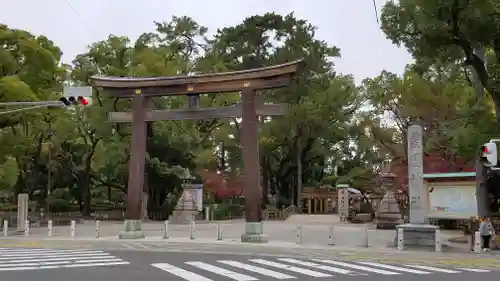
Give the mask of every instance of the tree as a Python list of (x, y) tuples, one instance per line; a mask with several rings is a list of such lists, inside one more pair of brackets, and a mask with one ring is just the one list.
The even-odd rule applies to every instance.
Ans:
[[(350, 118), (362, 103), (352, 77), (336, 75), (331, 60), (339, 55), (339, 49), (315, 38), (314, 37), (315, 27), (306, 21), (297, 19), (293, 14), (283, 16), (271, 13), (265, 15), (248, 17), (241, 24), (218, 31), (204, 60), (219, 60), (230, 70), (238, 70), (281, 63), (301, 58), (305, 59), (305, 67), (291, 87), (281, 90), (262, 93), (266, 102), (286, 102), (292, 105), (287, 116), (278, 118), (261, 118), (261, 160), (263, 175), (263, 196), (267, 199), (267, 190), (278, 194), (282, 200), (279, 204), (291, 204), (290, 199), (295, 197), (298, 180), (311, 184), (320, 182), (325, 173), (316, 171), (324, 169), (335, 150), (335, 144), (347, 137), (347, 128)], [(239, 145), (239, 120), (232, 120), (231, 125), (234, 131), (232, 140), (224, 140), (224, 146), (229, 152), (229, 158), (232, 168), (236, 168), (240, 158)], [(302, 179), (297, 179), (297, 155), (302, 165)]]
[[(385, 5), (381, 16), (382, 20), (382, 29), (389, 39), (398, 45), (403, 44), (416, 59), (419, 69), (425, 69), (436, 61), (441, 62), (455, 63), (464, 66), (464, 70), (470, 67), (480, 83), (480, 88), (484, 88), (488, 92), (495, 107), (496, 119), (500, 122), (500, 2), (493, 0), (460, 0), (440, 1), (426, 0), (422, 1), (412, 0), (404, 0), (396, 2), (390, 1)], [(483, 47), (486, 51), (487, 66), (479, 53)]]

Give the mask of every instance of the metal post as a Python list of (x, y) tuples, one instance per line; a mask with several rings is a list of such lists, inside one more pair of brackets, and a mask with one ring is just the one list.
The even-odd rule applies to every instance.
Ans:
[(333, 246), (334, 244), (335, 246), (335, 239), (334, 226), (332, 225), (329, 229), (329, 242), (328, 244)]
[(71, 221), (70, 232), (70, 236), (74, 238), (76, 234), (76, 224), (75, 220), (73, 220)]
[(468, 237), (468, 251), (474, 251), (474, 236), (473, 234), (469, 234)]
[(195, 226), (194, 215), (190, 223), (190, 232), (189, 237), (192, 241), (193, 240), (195, 239), (194, 234), (195, 230)]
[(219, 222), (217, 225), (217, 240), (223, 240), (223, 236), (221, 226)]
[(436, 229), (435, 234), (435, 251), (437, 252), (441, 252), (442, 250), (441, 240), (441, 236), (440, 229)]
[(302, 244), (302, 233), (303, 235), (302, 229), (302, 225), (298, 225), (296, 229), (296, 243), (298, 244)]
[(363, 247), (369, 247), (369, 237), (368, 226), (366, 226), (365, 229), (365, 231)]
[(53, 236), (53, 222), (54, 221), (50, 220), (48, 222), (48, 236), (51, 237)]
[(6, 237), (8, 236), (8, 220), (4, 220), (3, 223), (3, 236)]
[(481, 253), (481, 239), (480, 232), (478, 231), (476, 231), (474, 235), (474, 252), (477, 253)]
[(98, 219), (96, 222), (96, 238), (99, 238), (100, 236), (100, 222)]
[(164, 222), (163, 235), (163, 239), (167, 239), (169, 238), (168, 233), (168, 225), (169, 221), (167, 220), (165, 221)]
[(210, 221), (210, 208), (211, 207), (207, 206), (205, 208), (205, 219), (206, 221)]
[(27, 220), (25, 221), (24, 230), (24, 236), (29, 236), (30, 232), (30, 224), (29, 220)]
[(397, 249), (401, 251), (405, 250), (404, 249), (404, 232), (402, 228), (398, 228), (400, 229), (397, 229)]

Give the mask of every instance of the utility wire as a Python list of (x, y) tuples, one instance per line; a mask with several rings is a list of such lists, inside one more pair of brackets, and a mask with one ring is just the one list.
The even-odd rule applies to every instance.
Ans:
[(76, 16), (84, 28), (86, 28), (92, 37), (96, 38), (96, 34), (97, 34), (83, 19), (83, 18), (77, 9), (71, 4), (69, 0), (64, 0), (65, 4), (69, 7)]
[(380, 25), (378, 11), (376, 3), (376, 0), (372, 0), (374, 8), (376, 19), (378, 25)]

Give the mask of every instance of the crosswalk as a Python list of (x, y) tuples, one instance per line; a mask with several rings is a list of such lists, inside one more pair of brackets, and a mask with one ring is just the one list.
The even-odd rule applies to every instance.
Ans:
[(344, 261), (316, 259), (275, 258), (277, 259), (251, 259), (240, 261), (231, 260), (199, 261), (187, 261), (180, 265), (175, 265), (168, 263), (155, 263), (150, 265), (178, 278), (189, 281), (219, 281), (226, 280), (246, 281), (282, 279), (302, 279), (306, 277), (313, 278), (330, 278), (336, 275), (348, 275), (353, 276), (358, 275), (397, 275), (406, 274), (427, 275), (435, 273), (448, 274), (457, 274), (465, 272), (485, 273), (491, 271), (486, 269), (470, 268), (444, 268), (431, 266), (411, 264), (399, 265), (393, 265), (367, 261), (348, 262)]
[(82, 267), (109, 266), (126, 265), (130, 263), (121, 259), (99, 250), (68, 250), (46, 249), (18, 248), (0, 248), (0, 271), (20, 271), (42, 269), (73, 268)]

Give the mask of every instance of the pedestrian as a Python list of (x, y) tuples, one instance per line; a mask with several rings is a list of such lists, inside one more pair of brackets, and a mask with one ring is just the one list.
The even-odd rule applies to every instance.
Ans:
[(479, 226), (477, 218), (473, 216), (471, 216), (468, 221), (467, 225), (465, 225), (464, 230), (464, 232), (467, 238), (468, 242), (468, 251), (472, 252), (474, 251), (475, 237), (475, 232), (478, 231)]
[(488, 217), (484, 217), (480, 225), (479, 230), (482, 240), (482, 247), (483, 251), (489, 251), (490, 249), (490, 240), (492, 236), (493, 232), (491, 223), (489, 221)]

